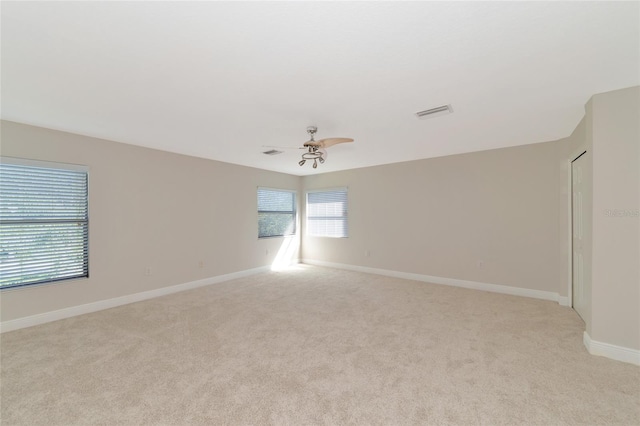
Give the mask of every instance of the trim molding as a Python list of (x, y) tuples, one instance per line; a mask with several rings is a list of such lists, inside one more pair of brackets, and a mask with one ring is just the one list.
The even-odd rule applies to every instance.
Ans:
[[(345, 264), (334, 263), (303, 258), (302, 263), (375, 274), (431, 283), (506, 294), (555, 301), (562, 306), (570, 307), (571, 299), (567, 296), (561, 296), (556, 293), (551, 292), (506, 286), (470, 281), (424, 275)], [(583, 337), (584, 346), (591, 355), (601, 356), (615, 360), (640, 366), (640, 350), (632, 349), (592, 340), (585, 330)]]
[(381, 269), (352, 265), (321, 261), (310, 259), (303, 259), (302, 263), (368, 273), (431, 283), (465, 288), (511, 295), (554, 301), (564, 306), (568, 306), (568, 298), (565, 296), (559, 296), (558, 293), (493, 284), (464, 280), (440, 277)]
[(583, 342), (588, 352), (592, 355), (601, 356), (615, 360), (640, 366), (640, 350), (632, 349), (598, 341), (592, 340), (588, 333), (585, 331), (583, 335)]
[(76, 316), (137, 302), (192, 289), (223, 282), (256, 274), (271, 270), (271, 266), (260, 267), (231, 273), (189, 282), (123, 296), (89, 303), (34, 315), (6, 321), (0, 323), (0, 333), (8, 332)]

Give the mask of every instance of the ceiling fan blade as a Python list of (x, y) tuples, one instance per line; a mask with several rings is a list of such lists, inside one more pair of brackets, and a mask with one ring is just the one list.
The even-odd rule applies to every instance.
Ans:
[(317, 141), (318, 145), (324, 148), (327, 148), (334, 145), (342, 143), (353, 142), (354, 140), (355, 139), (347, 138), (326, 138)]
[(263, 145), (261, 146), (265, 148), (284, 149), (306, 149), (303, 147), (283, 146), (275, 146), (267, 145)]

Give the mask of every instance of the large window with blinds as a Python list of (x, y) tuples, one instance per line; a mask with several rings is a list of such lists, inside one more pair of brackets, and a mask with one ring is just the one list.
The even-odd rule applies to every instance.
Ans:
[(307, 219), (307, 234), (311, 236), (342, 238), (348, 237), (348, 229), (347, 188), (338, 188), (329, 190), (311, 191), (307, 193), (306, 215)]
[(292, 235), (296, 233), (296, 199), (294, 191), (282, 190), (263, 188), (258, 188), (258, 237), (262, 238)]
[(88, 170), (81, 166), (63, 165), (8, 158), (0, 158), (0, 289), (11, 288), (83, 277), (88, 277)]

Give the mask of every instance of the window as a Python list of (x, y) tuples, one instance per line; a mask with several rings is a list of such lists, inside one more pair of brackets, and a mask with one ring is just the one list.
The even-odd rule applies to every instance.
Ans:
[(295, 234), (296, 210), (295, 191), (258, 188), (258, 237), (261, 238), (290, 235)]
[(82, 277), (88, 277), (88, 178), (86, 168), (14, 159), (3, 157), (0, 163), (0, 288), (9, 288)]
[(338, 188), (340, 189), (307, 192), (307, 234), (311, 236), (332, 237), (340, 238), (348, 236), (347, 209), (347, 188)]

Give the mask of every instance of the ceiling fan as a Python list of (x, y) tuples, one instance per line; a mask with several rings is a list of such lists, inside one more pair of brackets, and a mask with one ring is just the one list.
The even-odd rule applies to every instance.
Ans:
[[(310, 136), (310, 140), (304, 143), (302, 147), (297, 147), (293, 149), (303, 149), (307, 151), (302, 154), (302, 158), (298, 165), (303, 166), (308, 159), (309, 161), (313, 160), (313, 169), (317, 168), (319, 162), (321, 164), (325, 162), (327, 156), (326, 149), (327, 148), (340, 143), (353, 142), (354, 140), (350, 138), (329, 138), (321, 139), (316, 141), (314, 137), (317, 131), (317, 126), (307, 126), (307, 132)], [(274, 148), (292, 148), (290, 147), (286, 147), (268, 146)]]

